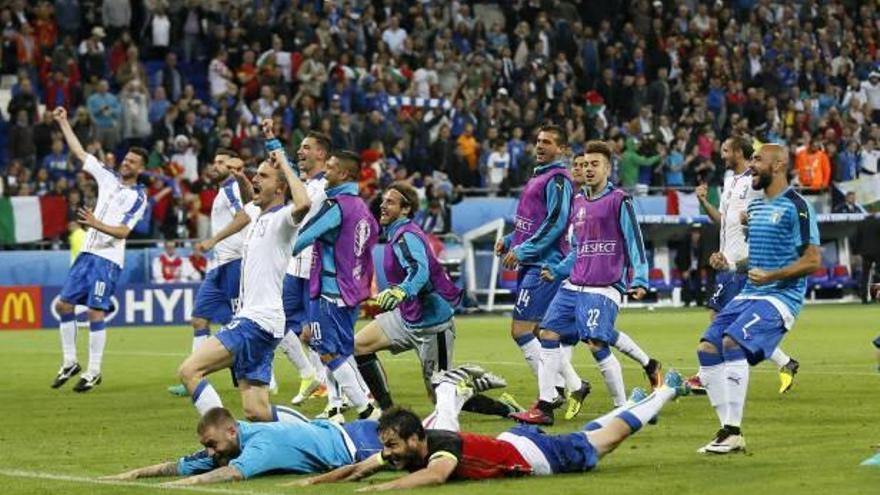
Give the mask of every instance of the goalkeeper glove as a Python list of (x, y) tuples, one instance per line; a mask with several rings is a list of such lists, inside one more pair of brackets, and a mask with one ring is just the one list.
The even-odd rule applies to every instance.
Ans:
[(378, 305), (385, 311), (391, 311), (396, 307), (406, 298), (406, 294), (404, 290), (397, 286), (393, 286), (384, 290), (378, 294), (376, 300)]

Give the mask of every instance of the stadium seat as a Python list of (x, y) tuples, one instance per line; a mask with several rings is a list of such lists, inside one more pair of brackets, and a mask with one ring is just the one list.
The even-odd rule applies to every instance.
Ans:
[(649, 272), (649, 288), (653, 291), (660, 293), (668, 293), (672, 291), (672, 286), (666, 282), (663, 270), (659, 268), (651, 268)]
[(850, 276), (848, 268), (843, 265), (835, 265), (832, 269), (830, 279), (831, 282), (833, 282), (835, 287), (841, 289), (852, 289), (857, 288), (858, 284), (854, 278)]
[(680, 270), (676, 269), (672, 269), (670, 273), (670, 288), (682, 288), (683, 283)]
[(825, 267), (821, 267), (816, 271), (807, 277), (807, 290), (814, 290), (826, 288), (829, 281), (829, 270)]

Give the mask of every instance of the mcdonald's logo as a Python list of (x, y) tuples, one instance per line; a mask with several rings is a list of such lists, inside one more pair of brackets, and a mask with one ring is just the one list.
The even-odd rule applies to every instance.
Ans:
[(42, 325), (41, 287), (0, 287), (0, 330), (27, 329), (39, 329)]

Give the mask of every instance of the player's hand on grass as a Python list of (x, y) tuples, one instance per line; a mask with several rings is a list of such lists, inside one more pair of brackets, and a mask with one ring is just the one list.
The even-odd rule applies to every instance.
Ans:
[(721, 252), (711, 253), (709, 260), (709, 263), (712, 268), (719, 271), (726, 271), (729, 267), (729, 263)]
[(406, 297), (405, 291), (399, 287), (393, 286), (384, 290), (377, 295), (376, 300), (377, 304), (385, 311), (390, 311), (397, 307)]
[(630, 297), (636, 300), (642, 300), (647, 293), (646, 289), (642, 287), (636, 287), (626, 292)]
[(379, 484), (364, 486), (355, 490), (357, 492), (363, 493), (364, 492), (368, 492), (383, 491), (390, 490), (394, 487), (384, 483), (383, 484)]
[(316, 484), (317, 477), (309, 477), (307, 478), (295, 480), (291, 482), (285, 483), (280, 484), (279, 486), (292, 487), (305, 487), (310, 486)]
[(98, 479), (104, 481), (129, 481), (137, 479), (137, 471), (130, 471), (118, 474), (99, 477)]
[(768, 284), (774, 281), (773, 280), (771, 273), (761, 269), (754, 268), (748, 271), (748, 275), (749, 281), (758, 286)]
[(95, 227), (97, 224), (97, 217), (93, 213), (91, 209), (83, 207), (78, 208), (78, 221), (82, 224), (91, 227)]

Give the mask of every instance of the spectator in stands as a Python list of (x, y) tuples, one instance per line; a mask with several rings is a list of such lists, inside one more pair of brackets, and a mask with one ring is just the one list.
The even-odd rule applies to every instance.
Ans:
[(133, 146), (143, 146), (151, 131), (151, 126), (149, 120), (148, 97), (146, 90), (138, 79), (133, 79), (126, 84), (120, 94), (121, 118), (121, 134), (126, 148)]
[(130, 28), (132, 13), (131, 4), (130, 0), (103, 0), (102, 7), (102, 17), (104, 25), (108, 32), (108, 38), (112, 41), (119, 37), (122, 33)]
[(30, 79), (25, 78), (20, 80), (17, 92), (13, 91), (13, 95), (8, 104), (7, 108), (7, 112), (13, 119), (17, 118), (20, 111), (24, 111), (28, 123), (33, 125), (37, 120), (37, 109), (39, 101), (35, 93)]
[(859, 289), (859, 293), (864, 304), (870, 303), (871, 296), (869, 289), (869, 283), (873, 276), (880, 262), (880, 216), (874, 214), (866, 217), (858, 226), (855, 238), (853, 240), (853, 252), (862, 258), (862, 268)]
[(47, 170), (52, 180), (56, 180), (60, 178), (72, 179), (73, 175), (69, 160), (68, 155), (64, 148), (64, 141), (60, 138), (56, 138), (52, 140), (51, 148), (51, 152), (42, 159), (41, 168)]
[(709, 251), (704, 244), (700, 225), (692, 227), (686, 239), (677, 244), (674, 262), (681, 275), (682, 285), (682, 300), (686, 307), (696, 303), (699, 307), (704, 304), (708, 282), (707, 277)]
[(822, 191), (827, 189), (830, 184), (831, 172), (830, 160), (828, 155), (822, 147), (821, 142), (814, 138), (808, 138), (809, 140), (807, 144), (797, 151), (795, 158), (795, 168), (801, 186), (810, 191)]
[(14, 124), (10, 130), (9, 138), (10, 140), (10, 158), (19, 160), (27, 167), (33, 167), (36, 156), (36, 150), (33, 138), (33, 127), (29, 120), (27, 110), (21, 109), (15, 115)]
[(111, 150), (115, 148), (119, 140), (119, 122), (121, 107), (117, 96), (109, 92), (109, 84), (106, 80), (102, 80), (97, 83), (96, 91), (88, 98), (87, 103), (88, 109), (91, 119), (95, 125), (95, 138), (100, 141), (104, 149)]
[(866, 213), (866, 209), (856, 201), (856, 195), (854, 191), (848, 191), (845, 195), (845, 202), (840, 204), (834, 209), (833, 213), (844, 213), (851, 214)]
[(164, 241), (164, 251), (154, 258), (152, 262), (152, 282), (158, 284), (177, 283), (200, 280), (200, 276), (190, 262), (189, 257), (183, 257), (178, 254), (176, 250), (177, 248), (176, 241)]

